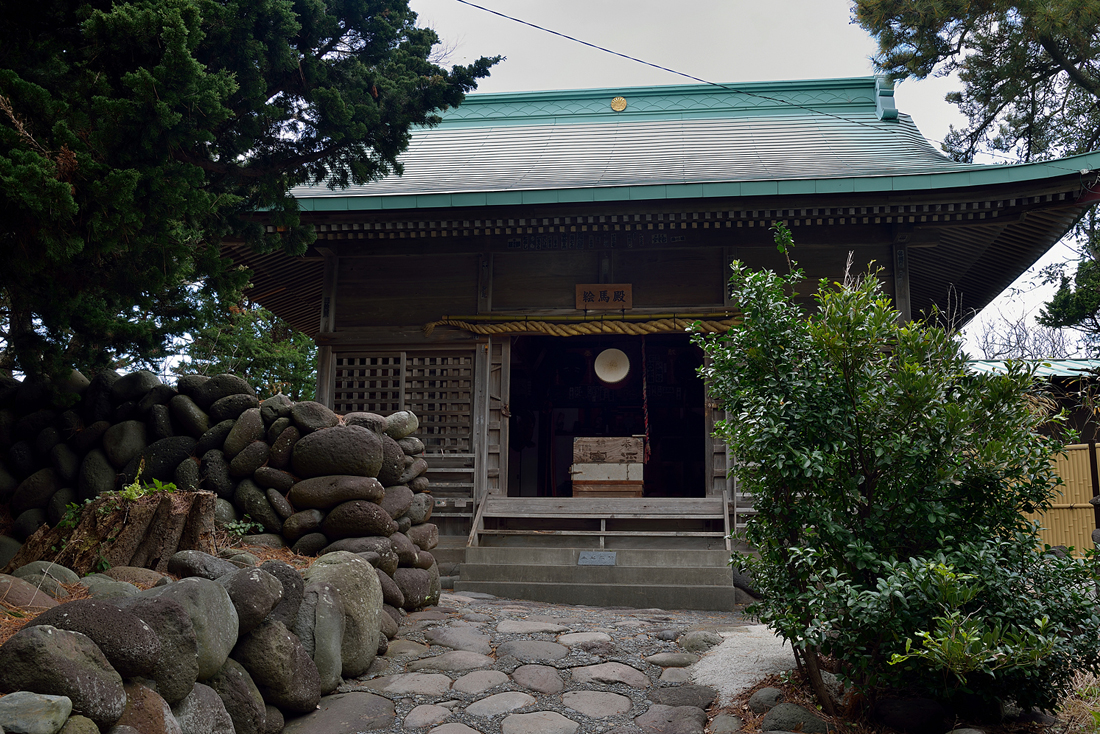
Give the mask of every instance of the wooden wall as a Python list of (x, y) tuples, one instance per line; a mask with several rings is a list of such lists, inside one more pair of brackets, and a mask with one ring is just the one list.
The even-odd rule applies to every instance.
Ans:
[[(339, 258), (336, 292), (336, 331), (343, 332), (390, 326), (417, 327), (447, 316), (500, 313), (550, 313), (575, 314), (574, 286), (583, 283), (613, 282), (633, 284), (634, 312), (687, 310), (714, 311), (729, 307), (725, 294), (732, 258), (785, 273), (787, 260), (772, 247), (731, 245), (722, 247), (687, 247), (656, 249), (457, 253), (420, 254), (415, 256), (358, 254), (344, 249)], [(820, 277), (838, 281), (844, 274), (849, 249), (842, 246), (796, 245), (792, 257), (805, 270), (809, 281), (802, 295), (808, 298)], [(854, 270), (861, 274), (873, 260), (890, 296), (894, 289), (890, 245), (861, 245), (854, 248)]]

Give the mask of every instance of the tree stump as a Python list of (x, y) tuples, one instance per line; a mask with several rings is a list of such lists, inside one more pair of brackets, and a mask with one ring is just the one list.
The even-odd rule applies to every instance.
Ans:
[(115, 494), (103, 495), (85, 507), (75, 528), (41, 528), (26, 541), (19, 552), (2, 571), (6, 573), (36, 560), (48, 560), (70, 568), (80, 575), (116, 566), (138, 566), (164, 572), (171, 556), (179, 550), (198, 550), (214, 554), (214, 520), (215, 494), (208, 492), (180, 492), (148, 494), (134, 501), (127, 501)]

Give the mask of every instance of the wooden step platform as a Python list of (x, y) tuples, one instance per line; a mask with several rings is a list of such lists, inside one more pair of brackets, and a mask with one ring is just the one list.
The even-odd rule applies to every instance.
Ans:
[[(599, 547), (603, 548), (607, 537), (664, 538), (725, 538), (726, 551), (730, 549), (730, 525), (727, 497), (701, 498), (592, 498), (588, 497), (554, 498), (488, 497), (481, 504), (474, 518), (468, 545), (477, 548), (483, 536), (590, 536), (599, 538)], [(692, 530), (670, 529), (686, 525), (697, 525), (703, 529)], [(576, 521), (599, 521), (583, 523)]]

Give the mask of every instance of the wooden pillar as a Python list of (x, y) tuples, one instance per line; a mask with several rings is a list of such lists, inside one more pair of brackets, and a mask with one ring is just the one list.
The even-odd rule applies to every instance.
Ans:
[[(329, 248), (317, 248), (324, 258), (324, 264), (319, 334), (326, 335), (335, 332), (336, 317), (336, 293), (338, 262), (338, 256)], [(331, 346), (321, 346), (318, 350), (316, 401), (330, 408), (334, 408), (335, 378), (335, 366)]]
[(474, 496), (475, 506), (480, 504), (488, 493), (488, 471), (487, 460), (489, 392), (490, 347), (489, 340), (477, 343), (475, 350), (472, 416), (473, 420), (472, 450), (474, 455)]

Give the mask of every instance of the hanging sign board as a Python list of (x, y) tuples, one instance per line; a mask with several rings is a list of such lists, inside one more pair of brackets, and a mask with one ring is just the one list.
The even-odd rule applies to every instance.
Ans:
[(575, 287), (576, 309), (581, 310), (628, 310), (632, 308), (632, 284), (579, 284)]

